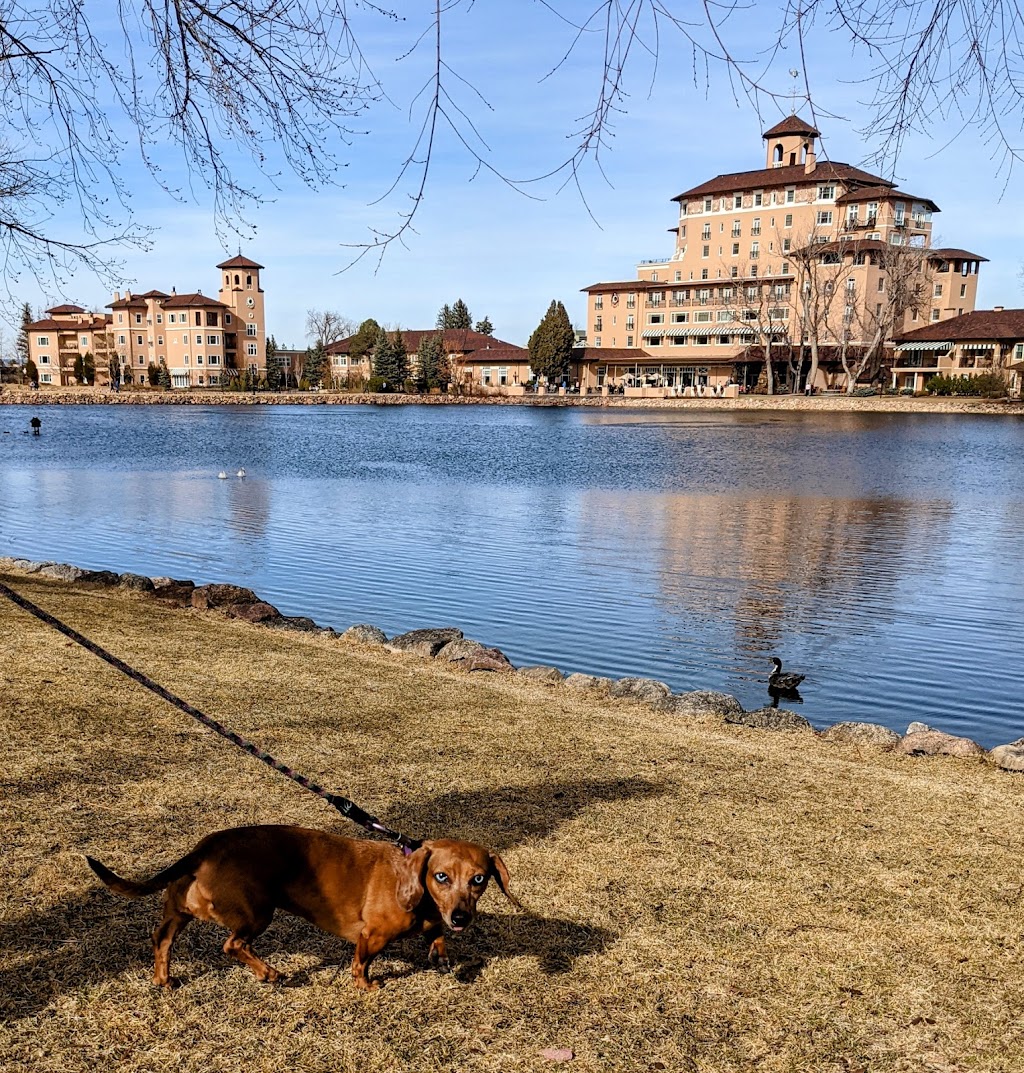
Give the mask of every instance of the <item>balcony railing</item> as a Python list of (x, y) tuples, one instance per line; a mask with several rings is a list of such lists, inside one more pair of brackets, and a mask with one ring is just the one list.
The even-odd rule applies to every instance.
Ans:
[(643, 259), (638, 262), (641, 266), (642, 265), (667, 264), (671, 258), (669, 257), (657, 257), (659, 258)]

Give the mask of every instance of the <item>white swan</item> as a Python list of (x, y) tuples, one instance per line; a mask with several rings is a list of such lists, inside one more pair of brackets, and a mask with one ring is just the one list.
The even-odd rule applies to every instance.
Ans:
[(240, 468), (235, 475), (239, 478), (243, 478), (246, 476), (246, 472), (244, 468)]
[(218, 476), (218, 479), (226, 479), (227, 475), (225, 471), (220, 471), (217, 476)]

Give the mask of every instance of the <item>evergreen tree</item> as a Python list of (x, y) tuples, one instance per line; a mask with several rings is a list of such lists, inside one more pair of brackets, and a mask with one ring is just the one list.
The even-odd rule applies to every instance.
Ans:
[(494, 328), (492, 323), (486, 315), (482, 320), (478, 321), (474, 326), (474, 330), (479, 333), (489, 336), (493, 336)]
[(546, 378), (549, 383), (558, 383), (568, 377), (575, 333), (564, 306), (560, 301), (553, 300), (546, 314), (528, 341), (531, 368), (536, 376)]
[(382, 331), (373, 352), (373, 373), (375, 378), (382, 382), (383, 390), (391, 391), (400, 390), (408, 376), (408, 359), (404, 339), (400, 331), (389, 333)]
[(353, 366), (358, 370), (362, 361), (369, 355), (372, 363), (372, 358), (381, 330), (379, 325), (373, 318), (368, 318), (361, 323), (355, 334), (349, 341), (349, 378), (353, 376)]
[(150, 362), (147, 369), (147, 376), (148, 382), (151, 387), (155, 387), (159, 385), (160, 379), (160, 369), (154, 362)]
[(450, 376), (447, 359), (444, 351), (443, 338), (440, 334), (422, 336), (417, 352), (418, 382), (420, 389), (445, 388), (449, 382)]
[(83, 374), (86, 382), (90, 384), (95, 384), (96, 375), (95, 360), (94, 356), (91, 351), (87, 351), (83, 359)]
[(26, 378), (30, 384), (38, 384), (39, 376), (37, 368), (33, 360), (29, 358), (24, 365), (25, 374)]
[(452, 327), (451, 321), (452, 319), (452, 308), (446, 303), (439, 312), (436, 321), (436, 328), (442, 331)]
[(84, 359), (80, 352), (75, 357), (73, 367), (73, 374), (78, 384), (82, 384), (85, 378), (84, 365)]
[(307, 349), (305, 353), (304, 370), (303, 377), (311, 388), (320, 385), (322, 381), (324, 368), (327, 358), (326, 352), (323, 344), (317, 340), (313, 347)]
[(451, 311), (451, 318), (452, 322), (448, 327), (467, 330), (472, 329), (472, 318), (469, 310), (465, 302), (460, 298), (454, 304)]
[(21, 323), (17, 340), (16, 350), (20, 365), (25, 366), (29, 360), (30, 351), (29, 342), (29, 326), (34, 320), (30, 304), (27, 302), (23, 304)]
[(275, 337), (271, 334), (266, 343), (266, 375), (268, 388), (272, 390), (279, 390), (282, 386), (284, 375), (283, 361), (279, 353)]
[(119, 385), (121, 381), (121, 369), (119, 361), (116, 355), (112, 355), (109, 360), (108, 365), (108, 371), (110, 386), (116, 389)]

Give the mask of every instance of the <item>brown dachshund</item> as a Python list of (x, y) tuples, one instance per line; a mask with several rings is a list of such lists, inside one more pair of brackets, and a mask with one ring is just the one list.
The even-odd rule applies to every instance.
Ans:
[(170, 987), (169, 964), (171, 947), (177, 934), (193, 919), (212, 921), (230, 930), (223, 951), (249, 967), (260, 981), (275, 982), (282, 975), (253, 952), (251, 943), (267, 929), (277, 908), (303, 918), (325, 931), (353, 942), (356, 948), (351, 971), (357, 988), (372, 990), (380, 985), (368, 977), (369, 964), (391, 940), (412, 933), (422, 933), (430, 940), (429, 963), (448, 968), (443, 925), (459, 933), (473, 921), (477, 903), (493, 874), (504, 895), (518, 908), (523, 908), (509, 890), (508, 870), (500, 857), (473, 843), (448, 840), (427, 841), (408, 857), (391, 844), (353, 839), (314, 830), (282, 825), (245, 827), (219, 831), (204, 838), (194, 850), (147, 881), (135, 883), (120, 878), (95, 859), (86, 858), (91, 868), (113, 892), (129, 897), (141, 897), (166, 888), (163, 918), (153, 933), (154, 984)]

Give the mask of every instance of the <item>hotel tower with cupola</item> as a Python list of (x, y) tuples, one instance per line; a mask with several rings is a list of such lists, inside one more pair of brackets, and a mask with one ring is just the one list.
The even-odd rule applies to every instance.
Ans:
[(755, 170), (722, 174), (684, 190), (673, 199), (679, 208), (669, 255), (639, 262), (634, 280), (595, 283), (583, 289), (587, 295), (587, 366), (595, 366), (597, 383), (629, 381), (674, 387), (717, 387), (736, 381), (751, 388), (764, 373), (765, 348), (785, 365), (784, 355), (805, 354), (812, 339), (821, 362), (816, 387), (844, 387), (840, 355), (861, 352), (901, 330), (954, 317), (975, 309), (979, 264), (986, 259), (964, 249), (932, 247), (932, 220), (939, 207), (927, 196), (898, 189), (896, 183), (846, 163), (819, 158), (816, 128), (792, 114), (763, 133), (764, 164)]
[(266, 335), (264, 293), (259, 278), (263, 266), (239, 254), (219, 264), (220, 280), (219, 297), (155, 290), (140, 294), (115, 292), (108, 313), (91, 313), (79, 306), (64, 304), (47, 309), (45, 317), (28, 325), (29, 355), (35, 363), (41, 385), (66, 385), (76, 383), (86, 355), (92, 355), (92, 383), (109, 385), (111, 359), (117, 363), (122, 383), (144, 383), (150, 366), (166, 366), (173, 388), (220, 387), (237, 375), (254, 369), (259, 378), (266, 374)]

